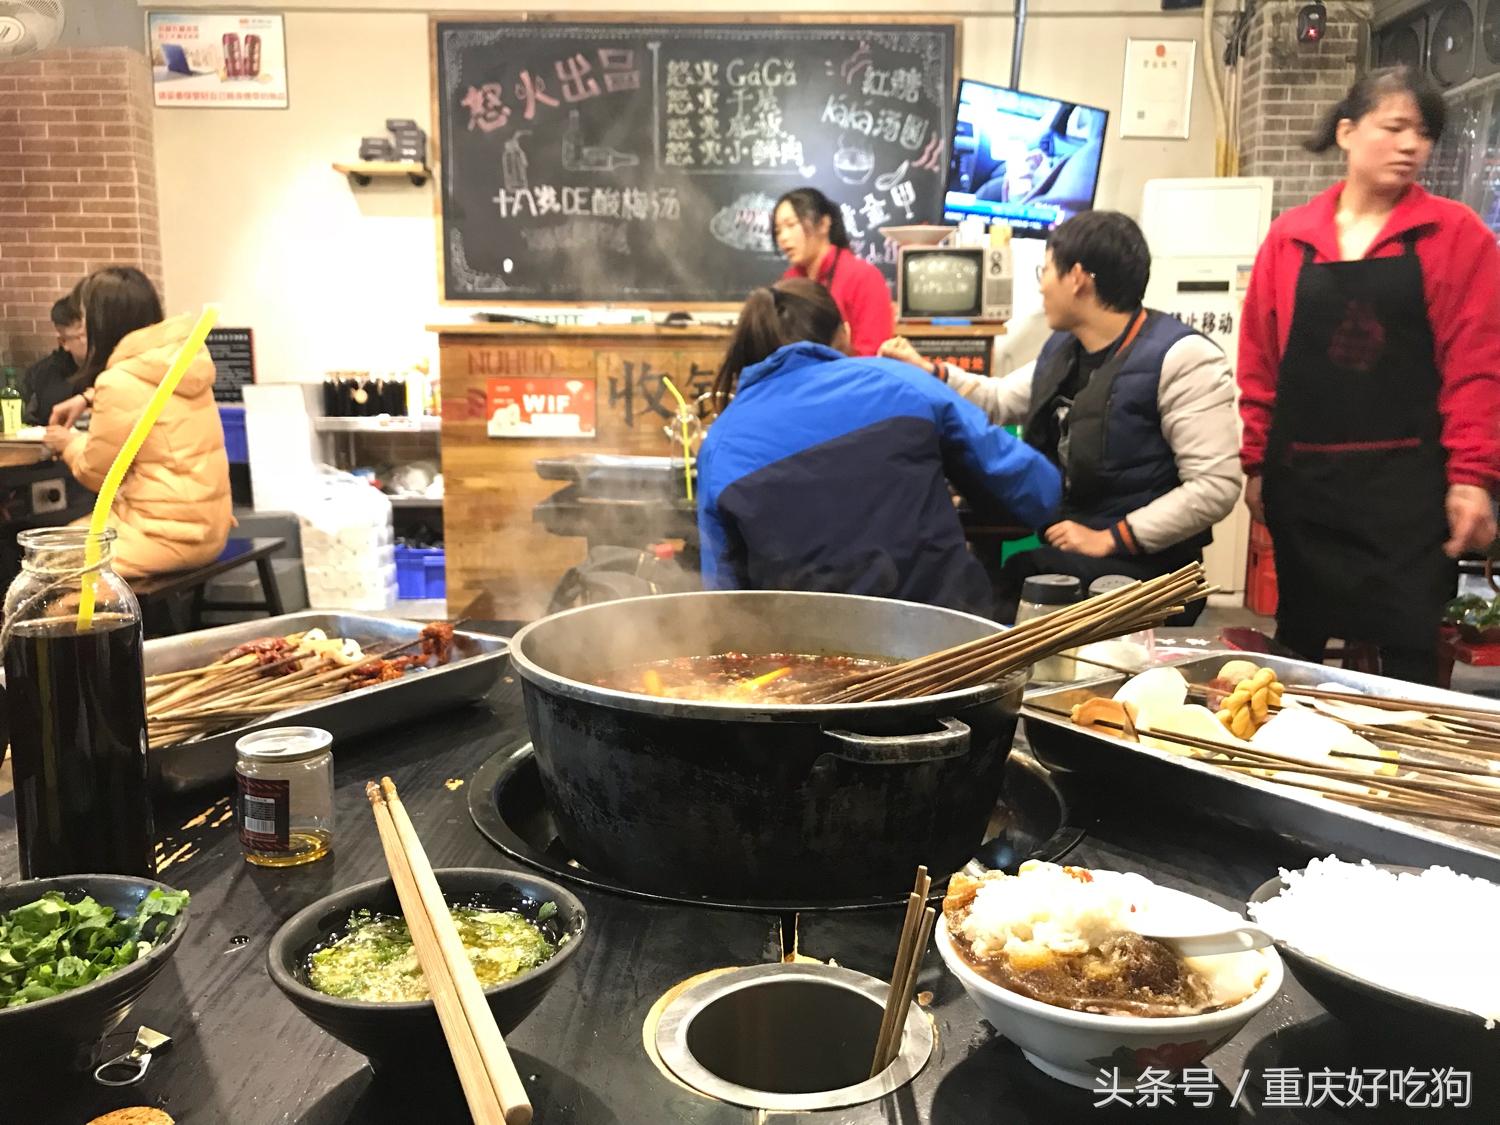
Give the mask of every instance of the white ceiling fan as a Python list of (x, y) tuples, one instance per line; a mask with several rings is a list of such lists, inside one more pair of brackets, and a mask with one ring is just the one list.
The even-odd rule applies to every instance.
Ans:
[(61, 0), (0, 0), (0, 65), (44, 50), (56, 43), (64, 26), (64, 7)]

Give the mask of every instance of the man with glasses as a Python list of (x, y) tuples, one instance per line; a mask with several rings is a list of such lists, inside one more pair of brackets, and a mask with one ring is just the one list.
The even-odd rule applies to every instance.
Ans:
[[(1040, 531), (1046, 547), (1011, 557), (1001, 574), (1001, 609), (1014, 605), (1025, 577), (1047, 573), (1075, 574), (1086, 588), (1093, 579), (1111, 573), (1147, 579), (1201, 559), (1215, 524), (1231, 512), (1242, 488), (1232, 373), (1220, 347), (1168, 314), (1142, 307), (1150, 269), (1150, 253), (1138, 225), (1120, 212), (1089, 211), (1060, 224), (1049, 237), (1045, 264), (1038, 273), (1044, 314), (1053, 333), (1035, 362), (1001, 378), (978, 376), (925, 360), (901, 337), (886, 343), (880, 354), (921, 365), (985, 410), (995, 424), (1024, 424), (1025, 439), (1052, 460), (1064, 475), (1064, 496), (1058, 520)], [(1191, 624), (1202, 610), (1201, 600), (1173, 624)]]
[(23, 421), (28, 425), (48, 425), (54, 406), (78, 393), (73, 379), (87, 354), (87, 337), (81, 309), (76, 298), (76, 290), (53, 304), (51, 311), (51, 319), (57, 333), (58, 347), (23, 373), (20, 389), (23, 399)]

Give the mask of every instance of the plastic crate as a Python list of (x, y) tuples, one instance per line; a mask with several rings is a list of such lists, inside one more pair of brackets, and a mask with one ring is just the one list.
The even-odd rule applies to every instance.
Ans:
[(245, 406), (220, 405), (218, 409), (220, 414), (225, 440), (225, 447), (228, 461), (233, 464), (248, 464), (249, 460), (245, 413)]
[(1272, 541), (1268, 528), (1259, 522), (1252, 522), (1248, 554), (1246, 585), (1246, 607), (1256, 614), (1270, 616), (1276, 613), (1278, 601), (1278, 590)]
[(402, 599), (436, 599), (446, 597), (446, 567), (445, 550), (441, 548), (415, 548), (397, 545), (395, 552), (397, 575), (398, 597)]

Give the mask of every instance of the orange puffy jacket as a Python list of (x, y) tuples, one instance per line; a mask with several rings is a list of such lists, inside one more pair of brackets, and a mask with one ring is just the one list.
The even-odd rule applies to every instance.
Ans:
[[(207, 350), (199, 350), (138, 452), (112, 506), (110, 524), (117, 532), (113, 559), (115, 571), (128, 578), (175, 571), (203, 565), (219, 557), (233, 525), (227, 457), (220, 418), (212, 392), (216, 372)], [(75, 435), (63, 451), (64, 462), (82, 485), (97, 492), (112, 462), (194, 324), (194, 317), (185, 314), (133, 332), (122, 340), (97, 379), (90, 431)]]

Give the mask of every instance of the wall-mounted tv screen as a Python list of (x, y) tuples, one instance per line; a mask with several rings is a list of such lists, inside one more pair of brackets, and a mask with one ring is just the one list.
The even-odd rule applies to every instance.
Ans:
[(1108, 116), (1103, 109), (963, 79), (959, 86), (945, 204), (946, 219), (952, 223), (971, 216), (1010, 225), (1017, 234), (1043, 235), (1065, 219), (1093, 207)]

